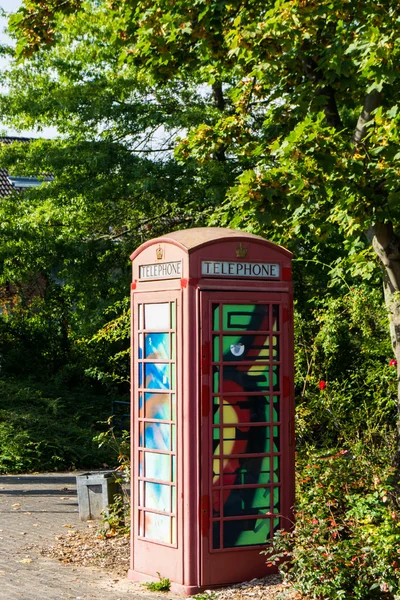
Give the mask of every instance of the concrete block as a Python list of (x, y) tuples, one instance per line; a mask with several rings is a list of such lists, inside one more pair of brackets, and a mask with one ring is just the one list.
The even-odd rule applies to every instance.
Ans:
[(101, 513), (106, 510), (107, 506), (113, 502), (114, 496), (121, 493), (121, 486), (116, 480), (118, 474), (114, 471), (102, 471), (96, 472), (86, 473), (76, 476), (78, 500), (79, 508), (79, 516), (81, 520), (101, 519)]

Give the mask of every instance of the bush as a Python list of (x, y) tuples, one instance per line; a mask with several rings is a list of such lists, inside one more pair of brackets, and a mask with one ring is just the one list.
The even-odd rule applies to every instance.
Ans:
[(280, 567), (284, 578), (302, 593), (313, 599), (327, 598), (332, 600), (347, 599), (365, 600), (379, 598), (400, 599), (400, 513), (396, 507), (393, 491), (393, 469), (387, 466), (387, 454), (394, 440), (386, 439), (387, 443), (373, 453), (359, 444), (350, 451), (343, 449), (327, 456), (316, 457), (315, 450), (309, 453), (309, 461), (300, 461), (298, 473), (298, 485), (295, 529), (291, 532), (280, 531), (274, 539), (274, 549), (269, 561), (289, 560)]
[(110, 460), (111, 452), (107, 449), (99, 450), (93, 439), (98, 427), (98, 420), (104, 417), (109, 410), (109, 400), (90, 394), (84, 388), (81, 393), (64, 391), (64, 395), (56, 396), (57, 389), (52, 396), (32, 382), (18, 382), (8, 379), (0, 381), (0, 473), (81, 468), (99, 468)]

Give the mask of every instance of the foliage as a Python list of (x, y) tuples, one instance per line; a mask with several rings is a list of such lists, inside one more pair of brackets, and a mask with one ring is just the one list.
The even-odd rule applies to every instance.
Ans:
[[(80, 382), (92, 377), (94, 389), (109, 397), (126, 395), (128, 310), (123, 298), (130, 283), (128, 256), (138, 244), (167, 230), (206, 224), (227, 225), (257, 233), (287, 246), (296, 253), (295, 276), (297, 303), (296, 376), (300, 479), (295, 533), (280, 536), (277, 549), (288, 539), (295, 542), (287, 574), (301, 590), (315, 597), (391, 598), (398, 594), (397, 549), (399, 538), (396, 496), (400, 466), (400, 427), (393, 443), (396, 414), (396, 369), (389, 365), (394, 352), (400, 366), (400, 316), (399, 109), (400, 7), (394, 0), (367, 1), (232, 1), (141, 0), (67, 2), (27, 0), (9, 23), (17, 44), (11, 68), (1, 76), (9, 91), (0, 98), (4, 123), (20, 128), (57, 126), (61, 138), (0, 147), (1, 163), (15, 174), (53, 174), (54, 182), (0, 204), (0, 283), (20, 288), (15, 301), (6, 297), (8, 313), (1, 315), (2, 351), (8, 374), (26, 377), (29, 368), (11, 358), (14, 339), (19, 356), (27, 344), (34, 370), (50, 363), (60, 379), (67, 370)], [(34, 302), (24, 291), (38, 272), (47, 284)], [(386, 311), (378, 287), (383, 275), (386, 291)], [(397, 463), (397, 477), (390, 464)]]
[(129, 484), (131, 476), (130, 445), (130, 439), (129, 432), (125, 430), (116, 430), (113, 423), (115, 419), (113, 415), (102, 424), (108, 427), (93, 438), (100, 449), (105, 447), (111, 451), (118, 465), (115, 471), (119, 474), (114, 478), (121, 488), (121, 493), (114, 497), (113, 501), (102, 514), (102, 526), (99, 532), (103, 537), (108, 537), (116, 535), (129, 535), (131, 528), (131, 507), (130, 496), (126, 486)]
[(307, 597), (319, 599), (354, 598), (360, 600), (378, 598), (400, 598), (400, 562), (398, 550), (400, 541), (399, 508), (396, 486), (398, 479), (390, 460), (395, 451), (396, 392), (397, 380), (396, 368), (392, 364), (392, 350), (387, 331), (387, 312), (382, 302), (381, 292), (366, 284), (346, 289), (346, 293), (337, 296), (332, 288), (323, 299), (318, 295), (305, 303), (309, 310), (296, 318), (297, 461), (297, 482), (294, 530), (283, 521), (284, 529), (275, 536), (272, 548), (267, 548), (268, 560), (273, 563), (285, 561), (280, 568), (286, 580)]
[[(363, 439), (367, 432), (371, 443), (375, 435), (379, 437), (383, 431), (394, 426), (396, 415), (397, 373), (395, 367), (389, 364), (393, 356), (387, 326), (388, 318), (380, 290), (363, 285), (350, 288), (343, 295), (326, 294), (324, 298), (316, 297), (311, 301), (307, 301), (308, 313), (296, 314), (296, 350), (295, 354), (297, 405), (296, 413), (298, 442), (302, 444), (307, 441), (328, 448), (341, 440), (347, 442)], [(318, 387), (321, 380), (325, 385), (323, 391)]]
[(159, 581), (157, 582), (152, 582), (141, 584), (144, 586), (150, 591), (167, 592), (170, 590), (171, 583), (169, 579), (161, 576), (160, 573), (157, 573), (159, 577)]
[(111, 537), (117, 535), (124, 535), (129, 536), (130, 532), (130, 505), (129, 498), (127, 498), (125, 494), (120, 494), (115, 496), (113, 502), (102, 512), (102, 525), (99, 531), (99, 535), (103, 537)]
[(393, 503), (393, 468), (387, 467), (386, 454), (394, 439), (382, 439), (380, 447), (371, 456), (371, 448), (360, 444), (353, 446), (351, 450), (341, 449), (333, 454), (318, 456), (312, 448), (300, 462), (298, 476), (298, 498), (295, 529), (291, 532), (280, 531), (274, 539), (273, 554), (268, 557), (271, 562), (290, 559), (280, 567), (287, 581), (309, 598), (328, 598), (334, 600), (351, 598), (362, 600), (377, 598), (400, 598), (400, 559), (399, 555), (400, 533), (399, 514)]
[(101, 468), (104, 462), (111, 460), (109, 451), (99, 451), (92, 439), (97, 427), (97, 419), (108, 410), (108, 402), (96, 395), (87, 388), (68, 393), (61, 385), (59, 389), (54, 389), (54, 383), (47, 389), (38, 387), (37, 382), (20, 381), (8, 379), (0, 379), (0, 472), (4, 473), (81, 468)]

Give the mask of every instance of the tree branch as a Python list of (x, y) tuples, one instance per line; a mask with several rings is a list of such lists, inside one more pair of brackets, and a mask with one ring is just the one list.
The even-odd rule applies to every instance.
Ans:
[(374, 110), (380, 106), (381, 102), (381, 93), (376, 90), (372, 90), (365, 97), (363, 109), (359, 118), (353, 136), (352, 141), (355, 147), (362, 141), (366, 134), (366, 125), (371, 119), (371, 114)]
[(343, 129), (343, 124), (341, 120), (337, 106), (334, 88), (330, 84), (324, 85), (323, 77), (315, 60), (309, 57), (304, 57), (302, 60), (305, 73), (309, 79), (309, 80), (317, 84), (317, 96), (326, 98), (323, 108), (326, 120), (329, 126), (333, 127), (337, 130)]
[(370, 233), (370, 237), (372, 237), (372, 245), (384, 268), (388, 279), (388, 283), (391, 293), (400, 291), (400, 237), (395, 233), (391, 222), (382, 223), (378, 222), (372, 226)]

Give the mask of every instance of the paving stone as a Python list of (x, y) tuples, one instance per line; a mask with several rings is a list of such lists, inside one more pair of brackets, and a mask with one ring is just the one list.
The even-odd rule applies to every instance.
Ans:
[(166, 595), (148, 594), (136, 583), (123, 579), (115, 580), (113, 575), (94, 568), (66, 565), (40, 555), (40, 549), (53, 543), (57, 535), (64, 535), (67, 529), (85, 530), (89, 525), (79, 520), (75, 473), (51, 473), (32, 475), (0, 475), (0, 600), (121, 600), (137, 598), (143, 600), (161, 598), (166, 599)]

